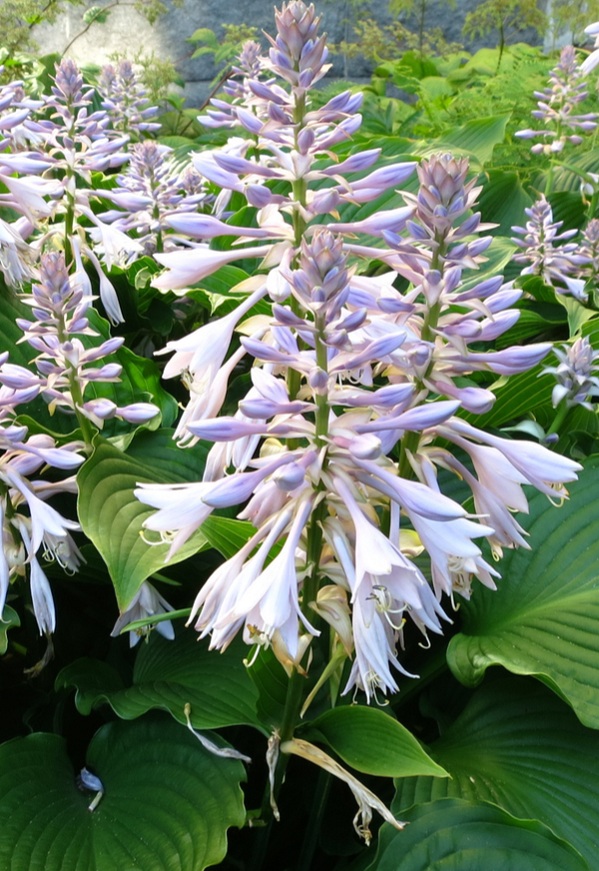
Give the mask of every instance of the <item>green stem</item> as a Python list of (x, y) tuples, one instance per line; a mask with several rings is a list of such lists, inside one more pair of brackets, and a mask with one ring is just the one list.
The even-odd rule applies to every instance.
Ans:
[(554, 176), (554, 165), (551, 161), (548, 171), (546, 179), (545, 189), (544, 194), (547, 199), (551, 193), (553, 188)]
[[(67, 375), (69, 384), (69, 391), (73, 402), (73, 406), (80, 430), (87, 449), (91, 452), (92, 448), (92, 442), (95, 432), (89, 420), (80, 410), (83, 406), (84, 401), (83, 392), (78, 376), (78, 372), (77, 367), (69, 362), (69, 366)], [(64, 321), (58, 325), (57, 334), (58, 339), (62, 343), (69, 341), (69, 336)]]
[(591, 199), (588, 209), (588, 218), (587, 222), (593, 219), (599, 203), (599, 189), (595, 188), (594, 192)]
[[(75, 202), (72, 194), (66, 193), (67, 202), (65, 220), (64, 252), (66, 268), (69, 269), (73, 256), (72, 245), (71, 241), (74, 235), (75, 229)], [(73, 173), (67, 173), (67, 187), (69, 181)]]
[(315, 799), (312, 801), (310, 815), (298, 862), (298, 871), (310, 871), (313, 867), (313, 859), (317, 845), (324, 812), (328, 799), (331, 786), (331, 775), (320, 769), (317, 783)]
[(419, 433), (415, 432), (406, 432), (400, 442), (400, 455), (398, 472), (400, 477), (406, 479), (414, 479), (414, 472), (409, 459), (409, 454), (417, 451), (419, 445), (420, 437)]
[(557, 406), (556, 414), (552, 423), (546, 434), (546, 437), (558, 433), (569, 413), (570, 409), (563, 399)]
[(88, 418), (79, 410), (83, 405), (84, 401), (80, 383), (77, 378), (76, 370), (73, 366), (68, 373), (70, 395), (73, 400), (75, 412), (84, 443), (90, 452), (92, 448), (92, 442), (95, 432)]

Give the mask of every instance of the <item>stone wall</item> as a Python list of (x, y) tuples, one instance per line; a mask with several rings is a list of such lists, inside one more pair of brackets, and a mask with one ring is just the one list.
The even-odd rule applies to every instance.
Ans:
[[(115, 52), (131, 58), (138, 50), (173, 59), (179, 73), (186, 83), (185, 92), (190, 105), (199, 105), (208, 93), (209, 84), (216, 72), (210, 56), (191, 60), (194, 48), (186, 39), (198, 28), (207, 27), (219, 34), (222, 23), (251, 24), (272, 34), (274, 28), (273, 13), (273, 0), (240, 0), (232, 3), (221, 0), (185, 0), (183, 7), (169, 6), (169, 12), (152, 26), (130, 6), (118, 6), (112, 10), (106, 24), (93, 24), (86, 32), (83, 17), (86, 6), (99, 5), (97, 0), (86, 0), (85, 5), (67, 6), (63, 15), (52, 27), (45, 25), (35, 29), (34, 35), (43, 54), (56, 51), (62, 54), (68, 46), (67, 54), (81, 64), (103, 64)], [(427, 0), (427, 27), (442, 27), (447, 40), (463, 43), (462, 28), (466, 13), (477, 6), (481, 0), (458, 0), (454, 9), (444, 0)], [(316, 5), (323, 18), (323, 26), (332, 41), (342, 40), (352, 13), (346, 0), (317, 0)], [(386, 2), (373, 0), (371, 15), (381, 23), (390, 22)], [(357, 60), (350, 63), (349, 74), (353, 80), (368, 76), (370, 71), (367, 63)], [(343, 72), (342, 58), (332, 58), (335, 62), (332, 73), (341, 76)], [(534, 33), (523, 34), (523, 39), (534, 40)]]

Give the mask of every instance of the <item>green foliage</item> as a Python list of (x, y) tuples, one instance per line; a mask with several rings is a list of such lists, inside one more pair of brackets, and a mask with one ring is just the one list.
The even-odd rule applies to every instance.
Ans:
[(106, 790), (95, 810), (89, 811), (95, 791), (77, 788), (75, 774), (63, 740), (56, 735), (37, 733), (0, 746), (0, 810), (4, 823), (0, 845), (0, 861), (4, 869), (44, 871), (106, 871), (136, 867), (154, 871), (172, 871), (176, 868), (199, 871), (218, 862), (225, 856), (227, 828), (243, 825), (244, 813), (240, 783), (245, 775), (239, 762), (217, 757), (205, 750), (185, 729), (164, 719), (132, 723), (114, 722), (100, 728), (88, 747), (86, 763)]
[(498, 46), (501, 53), (507, 42), (511, 40), (514, 34), (520, 34), (525, 28), (531, 28), (540, 33), (545, 29), (547, 19), (545, 14), (539, 9), (535, 0), (486, 0), (472, 11), (467, 13), (464, 26), (464, 34), (469, 38), (483, 37), (496, 32), (498, 36)]
[(0, 46), (7, 49), (9, 55), (13, 55), (17, 51), (22, 52), (36, 47), (36, 42), (32, 35), (32, 27), (45, 21), (49, 23), (54, 22), (64, 7), (65, 2), (80, 4), (83, 0), (4, 0), (0, 6)]
[(393, 718), (379, 710), (362, 706), (343, 706), (328, 711), (310, 724), (301, 734), (312, 740), (324, 742), (351, 767), (366, 774), (393, 777), (409, 777), (424, 774), (441, 777), (447, 776), (447, 772), (427, 755), (412, 734)]
[(379, 848), (374, 862), (366, 867), (365, 871), (429, 871), (432, 867), (437, 871), (479, 871), (484, 867), (509, 871), (554, 871), (558, 868), (564, 871), (585, 871), (589, 866), (569, 844), (556, 836), (550, 828), (534, 820), (520, 820), (492, 804), (461, 799), (441, 799), (418, 805), (401, 814), (408, 825), (404, 832), (395, 832), (387, 825), (381, 833)]
[(126, 720), (136, 719), (153, 709), (167, 710), (181, 725), (186, 723), (185, 705), (190, 705), (190, 719), (196, 729), (213, 729), (242, 724), (261, 728), (256, 713), (257, 693), (243, 664), (240, 646), (236, 644), (220, 656), (216, 656), (209, 650), (206, 642), (199, 644), (192, 629), (178, 633), (176, 643), (171, 643), (154, 631), (147, 642), (141, 645), (136, 659), (130, 686), (126, 686), (118, 672), (107, 663), (89, 658), (78, 659), (60, 672), (56, 680), (56, 689), (76, 688), (76, 706), (81, 714), (88, 715), (96, 708), (108, 704), (119, 717)]
[(442, 736), (430, 746), (431, 755), (450, 772), (451, 778), (406, 778), (397, 782), (397, 795), (392, 809), (401, 817), (405, 809), (445, 797), (451, 797), (492, 803), (520, 820), (537, 819), (575, 848), (593, 868), (598, 840), (596, 810), (599, 799), (599, 787), (592, 762), (599, 751), (599, 732), (583, 727), (568, 707), (545, 687), (528, 679), (504, 678), (484, 684)]
[(462, 631), (451, 640), (448, 651), (448, 661), (455, 676), (469, 686), (479, 683), (489, 665), (500, 665), (517, 674), (534, 675), (547, 684), (571, 705), (581, 722), (592, 728), (599, 729), (599, 672), (595, 666), (599, 653), (599, 638), (596, 628), (599, 617), (599, 590), (598, 577), (599, 543), (593, 531), (599, 520), (596, 492), (599, 462), (595, 460), (588, 463), (580, 481), (572, 485), (571, 499), (557, 512), (541, 494), (530, 500), (530, 518), (526, 523), (531, 551), (510, 551), (501, 562), (502, 581), (496, 594), (483, 590), (463, 607)]
[(126, 455), (102, 439), (98, 439), (93, 454), (80, 469), (78, 474), (80, 522), (84, 531), (96, 546), (107, 564), (121, 611), (128, 607), (144, 580), (167, 565), (179, 562), (207, 546), (206, 537), (200, 532), (195, 533), (182, 549), (172, 557), (168, 557), (169, 545), (156, 540), (153, 547), (148, 547), (142, 524), (152, 511), (134, 497), (133, 491), (142, 482), (172, 483), (196, 480), (203, 461), (203, 453), (195, 451), (181, 452), (173, 442), (168, 431), (143, 435)]
[(240, 52), (242, 45), (246, 40), (259, 38), (258, 28), (250, 25), (239, 25), (223, 23), (222, 28), (222, 33), (217, 35), (214, 31), (208, 28), (198, 28), (187, 40), (193, 43), (199, 43), (199, 47), (194, 50), (192, 57), (213, 56), (215, 65), (218, 68), (230, 65)]

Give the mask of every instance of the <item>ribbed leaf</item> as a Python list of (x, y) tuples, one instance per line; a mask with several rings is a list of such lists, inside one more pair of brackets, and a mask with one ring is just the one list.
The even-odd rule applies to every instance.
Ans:
[(245, 775), (239, 762), (209, 754), (187, 730), (167, 720), (130, 723), (114, 722), (98, 730), (89, 747), (86, 765), (100, 780), (106, 792), (94, 811), (87, 810), (96, 793), (78, 790), (74, 771), (63, 741), (56, 735), (36, 733), (0, 746), (0, 812), (2, 823), (0, 842), (0, 867), (5, 871), (52, 871), (200, 871), (220, 861), (226, 853), (226, 831), (231, 826), (241, 826), (245, 820), (240, 782)]
[(6, 653), (8, 642), (7, 632), (12, 628), (20, 626), (20, 618), (16, 611), (8, 605), (5, 605), (1, 616), (0, 625), (0, 655)]
[(413, 805), (448, 796), (493, 802), (520, 819), (538, 819), (571, 844), (582, 854), (591, 868), (595, 868), (599, 841), (599, 782), (596, 763), (599, 753), (599, 733), (582, 726), (568, 707), (545, 687), (529, 679), (508, 676), (481, 687), (464, 711), (429, 749), (434, 757), (451, 774), (451, 779), (417, 777), (398, 780), (393, 810), (398, 818), (403, 818), (403, 810)]
[(289, 681), (281, 663), (277, 660), (271, 648), (262, 647), (247, 671), (258, 693), (257, 709), (261, 722), (267, 727), (269, 732), (281, 724), (284, 716), (285, 706)]
[(463, 415), (479, 429), (497, 428), (509, 422), (521, 419), (542, 406), (550, 403), (552, 387), (556, 380), (550, 375), (542, 375), (542, 364), (526, 372), (510, 377), (507, 383), (495, 390), (497, 398), (489, 412), (481, 415), (467, 414)]
[(204, 523), (201, 530), (210, 546), (216, 549), (227, 559), (231, 558), (249, 539), (257, 531), (251, 523), (212, 515)]
[(3, 277), (0, 274), (0, 330), (2, 337), (2, 351), (9, 351), (9, 362), (27, 367), (31, 359), (36, 356), (36, 352), (26, 343), (19, 342), (23, 337), (23, 332), (16, 324), (16, 318), (31, 319), (31, 308), (19, 301), (13, 290), (6, 287)]
[(242, 661), (243, 654), (237, 645), (233, 645), (221, 654), (208, 650), (207, 641), (198, 642), (196, 633), (190, 630), (181, 633), (174, 641), (167, 641), (155, 632), (140, 649), (136, 660), (131, 687), (126, 687), (117, 672), (105, 662), (88, 658), (79, 659), (63, 669), (57, 677), (56, 689), (75, 686), (76, 690), (76, 704), (81, 713), (88, 714), (96, 707), (108, 703), (120, 718), (129, 720), (140, 716), (154, 708), (167, 709), (180, 723), (185, 723), (184, 706), (189, 703), (192, 723), (198, 729), (210, 729), (242, 724), (259, 726), (256, 711), (257, 692)]
[(91, 458), (82, 465), (77, 476), (79, 491), (79, 517), (83, 530), (96, 546), (106, 563), (112, 579), (120, 609), (124, 611), (145, 579), (168, 564), (174, 564), (208, 546), (205, 537), (199, 531), (167, 562), (168, 544), (148, 545), (142, 537), (142, 523), (154, 510), (136, 500), (132, 492), (140, 482), (172, 483), (199, 479), (204, 456), (195, 449), (182, 450), (173, 443), (168, 430), (155, 433), (144, 433), (132, 444), (129, 454), (125, 454), (103, 440), (99, 441)]
[(595, 458), (587, 464), (578, 481), (571, 486), (571, 499), (558, 509), (539, 494), (530, 501), (530, 518), (523, 524), (529, 529), (531, 550), (509, 551), (499, 565), (502, 578), (495, 593), (479, 587), (470, 600), (462, 605), (463, 631), (451, 640), (448, 651), (448, 661), (456, 677), (467, 685), (475, 685), (490, 665), (500, 664), (514, 673), (535, 675), (557, 691), (571, 705), (583, 724), (599, 729), (599, 541), (599, 503), (596, 496), (599, 483), (599, 459)]
[(406, 777), (421, 774), (445, 777), (447, 772), (430, 758), (413, 735), (395, 719), (380, 710), (364, 706), (352, 705), (335, 708), (327, 712), (311, 723), (302, 734), (315, 741), (324, 741), (352, 768), (368, 774), (392, 777)]
[(498, 170), (490, 170), (479, 199), (479, 207), (484, 221), (499, 224), (499, 227), (489, 231), (495, 234), (510, 237), (512, 233), (512, 226), (522, 224), (525, 218), (524, 210), (532, 205), (533, 199), (524, 189), (521, 184), (518, 173), (514, 171)]
[(398, 832), (386, 825), (381, 832), (376, 859), (365, 871), (443, 871), (480, 871), (485, 868), (506, 871), (588, 871), (588, 865), (570, 845), (557, 837), (549, 828), (535, 820), (519, 820), (493, 805), (456, 799), (443, 799), (413, 808), (401, 816), (409, 824), (404, 831)]
[(447, 149), (458, 152), (467, 152), (475, 157), (482, 166), (491, 160), (494, 147), (504, 141), (507, 122), (508, 123), (510, 115), (499, 115), (484, 118), (474, 119), (444, 135), (441, 141), (435, 144), (435, 151)]

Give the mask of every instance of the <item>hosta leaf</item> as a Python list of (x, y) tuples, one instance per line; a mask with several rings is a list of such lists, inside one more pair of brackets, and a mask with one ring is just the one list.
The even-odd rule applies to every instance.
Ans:
[(441, 799), (403, 812), (402, 818), (410, 824), (400, 833), (386, 825), (381, 831), (377, 856), (365, 871), (446, 871), (480, 871), (484, 868), (514, 871), (588, 871), (588, 865), (570, 844), (560, 839), (546, 826), (535, 820), (519, 820), (497, 807), (486, 803), (454, 799)]
[(550, 404), (551, 392), (555, 379), (549, 374), (542, 374), (543, 363), (526, 372), (512, 376), (505, 383), (500, 385), (497, 389), (493, 388), (497, 398), (489, 412), (480, 415), (468, 414), (462, 415), (479, 429), (497, 428), (535, 412), (538, 408)]
[(463, 631), (451, 640), (448, 650), (448, 661), (457, 678), (468, 685), (476, 684), (490, 665), (502, 665), (514, 673), (535, 675), (557, 691), (571, 705), (582, 722), (590, 727), (599, 728), (599, 556), (597, 487), (599, 483), (599, 458), (588, 462), (578, 481), (570, 486), (571, 499), (557, 509), (543, 496), (535, 495), (530, 502), (530, 517), (523, 522), (530, 533), (530, 550), (509, 551), (498, 566), (502, 576), (495, 593), (479, 587), (470, 602), (464, 602), (459, 612), (463, 615)]
[(395, 777), (425, 774), (443, 777), (448, 773), (429, 757), (415, 737), (395, 719), (382, 711), (364, 706), (350, 705), (336, 708), (327, 712), (309, 724), (301, 734), (312, 740), (326, 742), (350, 767), (368, 774)]
[(9, 351), (9, 362), (29, 368), (29, 361), (36, 356), (36, 352), (26, 343), (20, 341), (23, 336), (23, 332), (16, 324), (16, 318), (32, 319), (31, 308), (23, 304), (16, 296), (13, 290), (7, 288), (0, 274), (0, 330), (2, 337), (2, 351)]
[(226, 852), (226, 829), (244, 824), (244, 812), (240, 781), (245, 777), (241, 763), (209, 754), (187, 730), (168, 720), (129, 723), (115, 722), (99, 729), (88, 748), (86, 766), (100, 779), (105, 792), (95, 811), (87, 810), (95, 792), (77, 790), (74, 770), (62, 739), (55, 735), (38, 733), (6, 743), (0, 747), (0, 811), (2, 822), (0, 845), (0, 866), (6, 871), (129, 871), (200, 871), (222, 860)]
[(508, 123), (510, 115), (499, 115), (484, 118), (474, 119), (444, 135), (441, 141), (435, 144), (435, 152), (445, 149), (458, 152), (467, 152), (475, 157), (482, 166), (491, 160), (494, 147), (504, 141), (507, 122)]
[(74, 686), (76, 690), (76, 703), (80, 712), (87, 715), (95, 708), (107, 702), (122, 719), (135, 719), (154, 707), (168, 710), (177, 721), (185, 723), (184, 706), (190, 704), (192, 724), (198, 729), (210, 729), (242, 724), (257, 725), (256, 704), (257, 692), (243, 663), (243, 653), (239, 645), (234, 644), (221, 654), (208, 650), (207, 641), (198, 642), (196, 633), (190, 629), (179, 634), (174, 641), (167, 641), (154, 631), (147, 643), (141, 646), (135, 664), (131, 686), (126, 686), (115, 670), (105, 662), (88, 658), (79, 659), (63, 669), (57, 677), (56, 689)]
[(257, 709), (260, 720), (270, 731), (280, 725), (284, 716), (288, 685), (288, 679), (282, 665), (276, 658), (271, 648), (261, 648), (259, 653), (248, 669), (249, 676), (254, 684), (258, 693)]
[(142, 523), (154, 510), (135, 499), (133, 492), (139, 482), (169, 483), (197, 480), (201, 475), (203, 456), (198, 449), (181, 450), (173, 443), (168, 430), (154, 433), (144, 433), (134, 441), (128, 454), (123, 453), (107, 442), (99, 439), (92, 457), (84, 463), (77, 475), (79, 490), (79, 517), (83, 530), (96, 546), (106, 563), (112, 579), (120, 609), (125, 610), (144, 580), (167, 565), (177, 563), (207, 546), (207, 541), (201, 532), (196, 532), (167, 563), (168, 544), (148, 545), (142, 537)]
[(429, 749), (434, 757), (451, 774), (451, 779), (419, 777), (397, 780), (397, 793), (392, 809), (398, 818), (403, 818), (403, 811), (416, 803), (422, 803), (448, 796), (492, 802), (518, 818), (539, 820), (575, 847), (594, 869), (599, 845), (599, 786), (595, 761), (599, 753), (599, 733), (582, 726), (568, 707), (545, 687), (529, 679), (506, 676), (501, 680), (491, 681), (479, 689), (460, 716)]
[(521, 225), (525, 218), (524, 210), (532, 205), (533, 199), (524, 189), (521, 184), (518, 173), (514, 171), (498, 170), (491, 170), (481, 192), (478, 202), (483, 221), (500, 225), (489, 232), (508, 237), (512, 235), (512, 226)]
[(8, 605), (5, 605), (1, 616), (0, 625), (0, 655), (5, 654), (8, 646), (8, 640), (7, 633), (12, 628), (20, 626), (20, 618), (16, 611)]
[(492, 241), (490, 246), (485, 252), (485, 261), (480, 269), (465, 271), (463, 280), (460, 286), (461, 290), (470, 290), (488, 278), (498, 276), (502, 274), (505, 268), (513, 258), (514, 251), (514, 247), (510, 240), (500, 236), (496, 236)]
[(209, 545), (219, 551), (227, 560), (237, 553), (256, 531), (255, 527), (251, 523), (230, 518), (211, 515), (202, 526), (201, 531)]

